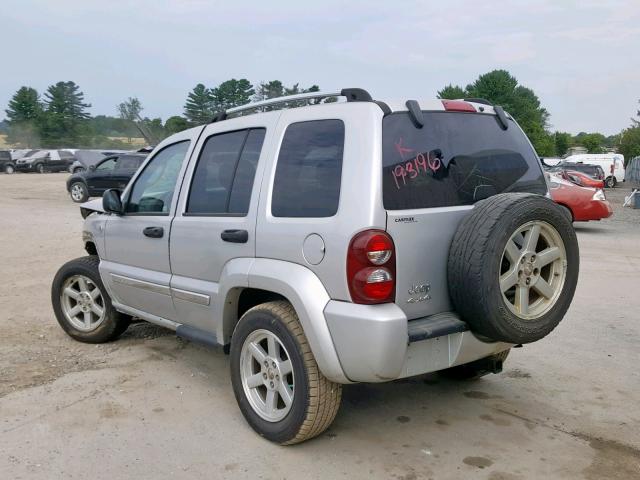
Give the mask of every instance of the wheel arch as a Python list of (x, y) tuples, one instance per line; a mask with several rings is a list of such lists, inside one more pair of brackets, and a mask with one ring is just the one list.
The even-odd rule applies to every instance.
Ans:
[[(219, 299), (217, 317), (223, 319), (218, 325), (217, 337), (223, 345), (229, 344), (234, 328), (244, 312), (256, 305), (272, 300), (285, 300), (292, 305), (297, 314), (319, 368), (326, 377), (335, 382), (342, 383), (350, 383), (341, 367), (324, 315), (324, 310), (330, 298), (320, 280), (312, 271), (301, 265), (278, 260), (257, 258), (259, 259), (236, 259), (225, 265), (218, 294)], [(242, 270), (245, 274), (239, 275)]]

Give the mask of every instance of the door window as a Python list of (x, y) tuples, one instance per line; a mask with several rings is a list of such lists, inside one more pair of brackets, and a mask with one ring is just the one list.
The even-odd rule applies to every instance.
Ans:
[(183, 161), (188, 150), (190, 141), (183, 141), (166, 147), (154, 156), (136, 180), (128, 200), (126, 208), (127, 213), (166, 215), (169, 213), (178, 175)]
[(101, 163), (96, 167), (96, 171), (102, 171), (100, 172), (110, 171), (114, 169), (116, 164), (116, 158), (112, 158), (107, 160), (106, 160)]
[(250, 129), (220, 134), (209, 137), (202, 148), (194, 174), (188, 199), (186, 215), (229, 215), (243, 216), (247, 214), (257, 165), (265, 134), (265, 129)]
[(289, 125), (283, 138), (277, 165), (273, 187), (272, 214), (276, 217), (331, 217), (337, 213), (339, 201), (345, 130), (342, 120), (319, 120), (295, 123)]
[(119, 158), (117, 165), (117, 170), (122, 171), (134, 171), (140, 166), (140, 161), (139, 157), (129, 156), (124, 156)]

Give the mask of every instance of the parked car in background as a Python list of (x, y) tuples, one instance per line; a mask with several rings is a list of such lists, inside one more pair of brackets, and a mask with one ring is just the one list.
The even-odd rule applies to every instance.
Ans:
[(562, 162), (562, 158), (550, 157), (540, 157), (540, 159), (542, 166), (546, 169), (551, 168), (557, 165)]
[(36, 149), (12, 149), (10, 151), (12, 159), (15, 161), (27, 155), (33, 154), (34, 152), (39, 151)]
[(597, 165), (601, 167), (605, 174), (605, 185), (610, 188), (614, 188), (618, 183), (623, 182), (625, 177), (624, 156), (620, 154), (607, 153), (609, 154), (579, 154), (570, 156), (565, 158), (563, 163), (580, 164), (586, 164)]
[(613, 213), (612, 207), (607, 200), (603, 190), (594, 188), (579, 186), (556, 175), (550, 175), (549, 179), (550, 193), (553, 200), (558, 204), (565, 208), (571, 215), (572, 221), (586, 221), (599, 220), (610, 217)]
[(573, 170), (564, 170), (558, 173), (562, 178), (575, 184), (580, 186), (601, 189), (605, 188), (605, 184), (604, 180), (595, 179), (581, 172)]
[(606, 177), (603, 168), (599, 165), (588, 164), (580, 163), (573, 163), (561, 162), (555, 166), (548, 169), (549, 173), (557, 173), (569, 170), (572, 171), (576, 171), (586, 175), (596, 180), (602, 180), (604, 181)]
[(77, 150), (74, 154), (76, 160), (72, 164), (69, 168), (70, 173), (79, 173), (87, 170), (92, 166), (94, 166), (101, 162), (105, 157), (113, 155), (118, 155), (129, 151), (117, 150)]
[(108, 156), (94, 166), (90, 166), (88, 170), (79, 172), (71, 175), (67, 180), (67, 189), (73, 201), (77, 203), (85, 202), (90, 197), (102, 196), (105, 190), (112, 188), (124, 189), (129, 181), (146, 157), (146, 154), (131, 153)]
[(0, 171), (1, 171), (7, 174), (11, 174), (15, 172), (15, 164), (12, 158), (10, 151), (6, 150), (0, 150)]
[(75, 159), (72, 153), (66, 150), (35, 150), (16, 161), (16, 170), (23, 172), (36, 172), (40, 173), (66, 171)]

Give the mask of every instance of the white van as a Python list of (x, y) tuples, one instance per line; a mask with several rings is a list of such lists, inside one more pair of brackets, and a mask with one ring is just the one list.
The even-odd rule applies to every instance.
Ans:
[(565, 162), (572, 163), (580, 163), (597, 165), (601, 166), (605, 173), (605, 182), (606, 186), (611, 188), (615, 187), (618, 182), (623, 182), (625, 177), (624, 156), (621, 154), (608, 153), (606, 154), (578, 154), (569, 156), (564, 159)]

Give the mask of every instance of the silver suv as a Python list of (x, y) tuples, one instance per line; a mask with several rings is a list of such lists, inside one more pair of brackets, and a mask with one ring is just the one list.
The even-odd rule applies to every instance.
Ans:
[(342, 383), (381, 382), (438, 371), (465, 378), (500, 371), (510, 347), (544, 338), (560, 321), (570, 305), (577, 281), (579, 258), (575, 232), (561, 209), (548, 199), (547, 185), (536, 153), (516, 122), (501, 109), (479, 99), (384, 103), (358, 88), (339, 92), (306, 94), (247, 105), (218, 114), (211, 123), (175, 134), (158, 145), (123, 191), (108, 190), (101, 203), (91, 202), (80, 207), (85, 218), (83, 237), (88, 256), (68, 262), (58, 271), (52, 286), (53, 309), (62, 328), (76, 340), (94, 343), (111, 341), (124, 332), (133, 316), (174, 330), (180, 337), (221, 347), (229, 354), (234, 393), (245, 419), (260, 435), (280, 444), (298, 443), (321, 433), (332, 423), (340, 405)]

